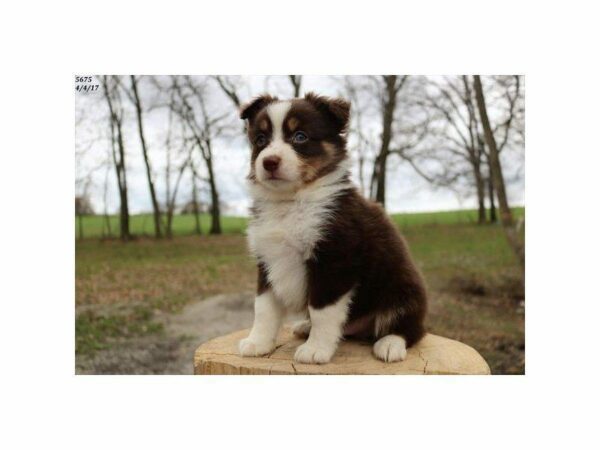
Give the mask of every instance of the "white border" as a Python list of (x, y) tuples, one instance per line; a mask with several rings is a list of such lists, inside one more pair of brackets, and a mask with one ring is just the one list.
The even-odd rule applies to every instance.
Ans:
[[(2, 176), (2, 305), (2, 447), (119, 448), (180, 448), (191, 445), (203, 448), (385, 448), (528, 448), (555, 445), (577, 448), (597, 446), (596, 415), (589, 410), (598, 400), (596, 347), (598, 242), (598, 86), (595, 43), (599, 41), (596, 12), (586, 2), (502, 2), (452, 1), (393, 2), (376, 0), (351, 6), (350, 2), (305, 0), (286, 6), (278, 1), (228, 2), (129, 2), (106, 0), (102, 2), (36, 2), (2, 7)], [(523, 377), (361, 377), (303, 378), (105, 377), (74, 377), (73, 366), (73, 76), (77, 73), (123, 73), (426, 73), (525, 73), (527, 86), (527, 375)]]

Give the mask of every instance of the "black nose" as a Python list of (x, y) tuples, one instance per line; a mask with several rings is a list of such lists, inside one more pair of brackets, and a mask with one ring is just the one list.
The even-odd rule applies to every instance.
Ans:
[(264, 158), (263, 163), (263, 165), (264, 169), (270, 172), (274, 172), (278, 169), (281, 159), (280, 157), (276, 156), (271, 156)]

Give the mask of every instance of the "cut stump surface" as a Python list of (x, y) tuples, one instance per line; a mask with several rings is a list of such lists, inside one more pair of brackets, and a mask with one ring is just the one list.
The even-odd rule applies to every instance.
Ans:
[(387, 363), (377, 360), (372, 353), (372, 344), (364, 342), (342, 341), (331, 363), (320, 365), (296, 363), (293, 358), (296, 348), (305, 341), (294, 336), (288, 328), (284, 328), (279, 334), (275, 351), (269, 355), (262, 357), (241, 357), (238, 352), (238, 342), (249, 335), (249, 330), (243, 330), (205, 342), (196, 351), (194, 357), (194, 374), (235, 375), (257, 374), (292, 375), (314, 374), (319, 375), (377, 375), (414, 374), (459, 374), (490, 375), (490, 367), (476, 350), (460, 342), (428, 333), (417, 345), (409, 348), (406, 360), (394, 363)]

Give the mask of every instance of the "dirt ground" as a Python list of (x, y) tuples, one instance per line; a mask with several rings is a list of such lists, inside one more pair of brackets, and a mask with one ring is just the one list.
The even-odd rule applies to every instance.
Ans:
[(182, 311), (176, 314), (161, 313), (155, 319), (164, 325), (163, 332), (140, 337), (130, 338), (97, 353), (92, 357), (78, 357), (76, 374), (193, 374), (193, 351), (203, 342), (212, 338), (251, 326), (253, 318), (253, 292), (243, 292), (238, 294), (219, 295), (188, 304)]

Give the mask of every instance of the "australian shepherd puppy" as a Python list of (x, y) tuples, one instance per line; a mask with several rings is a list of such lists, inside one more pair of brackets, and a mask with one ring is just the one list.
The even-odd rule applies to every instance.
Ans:
[(346, 147), (346, 136), (351, 105), (344, 100), (329, 98), (309, 93), (304, 98), (282, 101), (267, 95), (259, 97), (242, 108), (240, 117), (247, 121), (247, 130), (252, 149), (249, 179), (253, 201), (252, 216), (248, 229), (249, 246), (258, 263), (258, 283), (253, 327), (248, 337), (238, 344), (242, 356), (260, 356), (274, 351), (277, 335), (286, 312), (305, 312), (307, 318), (293, 326), (294, 334), (308, 338), (295, 352), (295, 360), (302, 363), (328, 363), (334, 355), (340, 338), (349, 337), (372, 340), (375, 357), (390, 362), (404, 360), (408, 347), (419, 341), (425, 333), (423, 323), (426, 310), (426, 293), (421, 275), (412, 260), (405, 242), (382, 208), (362, 197), (350, 181), (350, 163)]

